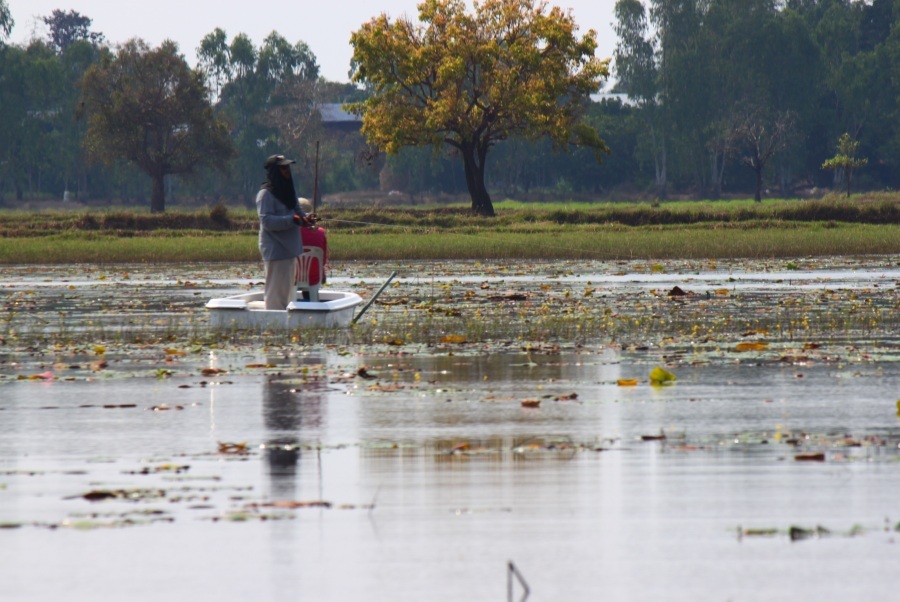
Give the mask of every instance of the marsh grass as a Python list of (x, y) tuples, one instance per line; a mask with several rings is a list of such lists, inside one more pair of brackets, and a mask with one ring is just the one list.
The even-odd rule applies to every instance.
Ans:
[(12, 239), (0, 239), (0, 264), (52, 264), (85, 263), (101, 264), (116, 263), (176, 263), (200, 261), (217, 261), (242, 262), (259, 260), (259, 252), (256, 245), (256, 237), (248, 235), (217, 235), (181, 234), (177, 236), (129, 237), (95, 234), (87, 236), (58, 235)]
[[(562, 203), (528, 204), (505, 201), (498, 204), (498, 218), (488, 220), (471, 215), (463, 206), (420, 209), (405, 207), (349, 207), (321, 210), (322, 224), (329, 233), (329, 251), (331, 260), (372, 259), (517, 259), (746, 258), (900, 253), (900, 194), (884, 193), (850, 198), (830, 197), (813, 201), (731, 201), (673, 202), (660, 205), (615, 203)], [(0, 211), (0, 264), (109, 263), (161, 263), (211, 261), (234, 262), (258, 261), (256, 213), (251, 210), (216, 207), (201, 211), (174, 211), (161, 215), (135, 211)]]
[(800, 226), (780, 227), (774, 225), (746, 228), (661, 227), (638, 229), (614, 226), (575, 227), (566, 229), (533, 227), (528, 231), (499, 232), (482, 231), (460, 234), (428, 234), (394, 233), (344, 236), (340, 233), (330, 234), (330, 245), (335, 249), (332, 256), (336, 259), (495, 259), (510, 258), (531, 259), (576, 259), (753, 258), (834, 255), (890, 254), (900, 252), (900, 227), (857, 224), (833, 226), (826, 224), (808, 224)]
[[(704, 227), (695, 225), (634, 228), (616, 225), (606, 226), (593, 225), (561, 227), (548, 224), (519, 225), (506, 231), (477, 227), (464, 232), (441, 232), (392, 227), (378, 231), (350, 232), (338, 230), (329, 233), (329, 261), (356, 260), (394, 260), (491, 259), (517, 258), (523, 260), (550, 259), (781, 258), (810, 256), (888, 254), (900, 253), (900, 226), (888, 225), (812, 223), (797, 224), (753, 223), (734, 226)], [(0, 263), (7, 264), (240, 262), (259, 261), (256, 234), (217, 234), (189, 232), (164, 233), (152, 236), (117, 236), (93, 233), (82, 235), (63, 234), (39, 237), (0, 239)]]
[(202, 349), (235, 347), (324, 346), (360, 348), (378, 346), (409, 353), (409, 346), (423, 346), (448, 352), (534, 346), (615, 344), (624, 347), (646, 347), (680, 349), (679, 353), (732, 354), (738, 341), (762, 339), (779, 342), (770, 349), (752, 356), (768, 361), (795, 361), (784, 357), (813, 352), (783, 350), (810, 342), (857, 341), (839, 352), (851, 361), (862, 360), (855, 348), (862, 342), (870, 346), (881, 340), (897, 354), (900, 325), (900, 300), (897, 289), (795, 291), (717, 296), (697, 295), (679, 302), (662, 293), (605, 290), (600, 297), (573, 290), (542, 290), (536, 282), (525, 292), (525, 300), (510, 302), (491, 300), (496, 291), (483, 291), (475, 285), (434, 288), (411, 284), (390, 294), (406, 300), (402, 305), (378, 305), (349, 329), (319, 329), (276, 332), (241, 330), (210, 331), (205, 311), (200, 306), (166, 313), (122, 310), (90, 313), (93, 295), (85, 296), (80, 314), (53, 311), (53, 292), (34, 291), (29, 309), (5, 312), (0, 318), (0, 350), (42, 351), (51, 355), (65, 348), (80, 347), (89, 349), (97, 343), (120, 348), (120, 353), (143, 353), (165, 358), (164, 349)]

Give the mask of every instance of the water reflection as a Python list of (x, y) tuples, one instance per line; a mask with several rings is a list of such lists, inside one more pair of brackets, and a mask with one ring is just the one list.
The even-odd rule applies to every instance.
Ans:
[(317, 391), (314, 382), (311, 387), (304, 379), (291, 375), (273, 375), (266, 378), (263, 383), (262, 400), (263, 420), (266, 433), (264, 451), (271, 490), (271, 497), (275, 500), (286, 500), (297, 499), (298, 468), (301, 460), (301, 443), (300, 434), (304, 429), (316, 431), (323, 426), (323, 401), (321, 391)]

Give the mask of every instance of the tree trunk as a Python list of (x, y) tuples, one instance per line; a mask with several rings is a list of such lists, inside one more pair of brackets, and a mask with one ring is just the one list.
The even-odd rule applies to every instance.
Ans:
[[(722, 183), (724, 174), (725, 154), (717, 149), (712, 149), (710, 155), (710, 174), (711, 179), (710, 198), (718, 200), (721, 196), (723, 185)], [(719, 160), (721, 156), (721, 161)]]
[(495, 213), (490, 196), (485, 185), (485, 165), (486, 149), (483, 149), (476, 144), (463, 143), (460, 148), (464, 163), (465, 176), (468, 190), (472, 201), (472, 211), (480, 216), (494, 217)]
[(153, 173), (152, 179), (151, 213), (165, 213), (165, 173)]
[(759, 203), (761, 202), (762, 176), (762, 171), (763, 167), (760, 165), (755, 165), (754, 169), (756, 177), (756, 184), (755, 201)]
[(666, 199), (667, 195), (667, 160), (666, 141), (661, 135), (657, 137), (655, 129), (651, 126), (650, 130), (655, 172), (655, 183), (656, 197), (658, 201), (662, 201)]

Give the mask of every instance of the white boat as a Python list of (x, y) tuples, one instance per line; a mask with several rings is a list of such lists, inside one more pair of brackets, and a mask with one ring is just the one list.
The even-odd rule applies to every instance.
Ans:
[(210, 300), (206, 305), (209, 313), (209, 325), (213, 328), (266, 330), (271, 329), (320, 328), (337, 328), (350, 326), (356, 307), (362, 303), (362, 299), (358, 294), (347, 291), (318, 289), (318, 301), (297, 300), (289, 304), (286, 310), (266, 310), (264, 304), (264, 292), (258, 291)]

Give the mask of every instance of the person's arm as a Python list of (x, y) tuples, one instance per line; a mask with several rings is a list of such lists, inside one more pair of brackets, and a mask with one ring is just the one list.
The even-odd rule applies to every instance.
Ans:
[(261, 190), (257, 199), (257, 206), (261, 227), (266, 230), (271, 231), (277, 231), (286, 230), (292, 227), (296, 227), (293, 214), (279, 214), (276, 210), (276, 203), (280, 203), (268, 190)]

